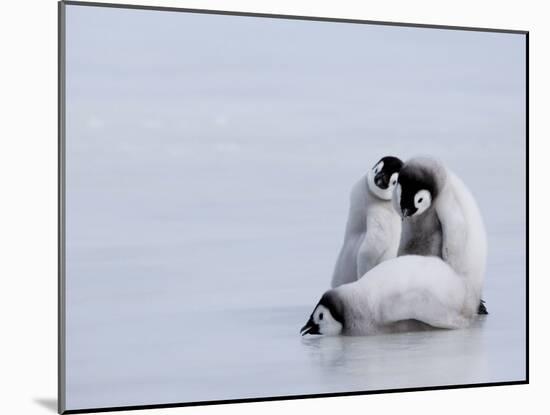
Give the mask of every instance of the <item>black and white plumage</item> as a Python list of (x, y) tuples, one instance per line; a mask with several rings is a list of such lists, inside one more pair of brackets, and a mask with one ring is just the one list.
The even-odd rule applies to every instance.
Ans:
[(403, 163), (396, 157), (387, 156), (379, 160), (371, 170), (354, 185), (351, 194), (350, 206), (343, 245), (336, 262), (331, 283), (332, 287), (355, 281), (379, 263), (397, 255), (401, 229), (401, 220), (391, 206), (391, 200), (394, 189), (397, 183), (397, 177)]
[(458, 274), (462, 275), (472, 291), (471, 300), (476, 304), (469, 304), (480, 314), (488, 314), (484, 304), (480, 299), (485, 270), (487, 249), (485, 228), (477, 205), (471, 193), (460, 179), (435, 159), (424, 157), (418, 157), (407, 161), (400, 172), (393, 199), (394, 208), (403, 216), (401, 239), (397, 256), (414, 254), (440, 257), (452, 267)]
[(301, 330), (301, 334), (350, 335), (362, 335), (433, 327), (450, 329), (467, 327), (484, 307), (481, 297), (487, 250), (486, 233), (481, 215), (473, 196), (459, 178), (434, 159), (426, 158), (416, 158), (407, 162), (401, 170), (392, 203), (404, 219), (404, 228), (399, 249), (401, 256), (380, 263), (357, 281), (339, 286), (326, 292), (314, 309), (307, 323)]
[(338, 335), (367, 335), (386, 332), (432, 328), (456, 329), (468, 326), (474, 315), (470, 305), (479, 300), (475, 291), (471, 289), (470, 283), (439, 257), (408, 255), (383, 262), (372, 269), (362, 278), (355, 282), (343, 285), (326, 292), (315, 307), (307, 322), (301, 330), (301, 334)]

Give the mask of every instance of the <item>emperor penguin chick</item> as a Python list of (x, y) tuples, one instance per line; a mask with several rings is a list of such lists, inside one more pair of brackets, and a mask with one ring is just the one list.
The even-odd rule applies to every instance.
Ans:
[(477, 309), (479, 314), (487, 314), (484, 302), (480, 300), (485, 270), (487, 248), (485, 227), (478, 207), (473, 196), (461, 180), (437, 160), (425, 157), (418, 157), (407, 161), (401, 170), (393, 199), (394, 208), (403, 217), (401, 238), (398, 256), (415, 254), (440, 257), (464, 278), (472, 294), (471, 300), (476, 303), (468, 305)]
[(351, 194), (350, 206), (343, 244), (336, 262), (333, 274), (331, 286), (336, 287), (343, 284), (355, 281), (376, 265), (385, 260), (396, 256), (399, 243), (401, 228), (401, 221), (398, 214), (392, 209), (391, 200), (399, 172), (403, 164), (401, 160), (392, 156), (386, 156), (379, 160), (370, 171), (354, 185)]
[(327, 291), (321, 298), (301, 331), (301, 335), (364, 335), (434, 328), (454, 329), (468, 326), (475, 315), (465, 305), (471, 302), (468, 296), (475, 296), (469, 288), (465, 280), (440, 258), (427, 256), (408, 255), (388, 260), (371, 269), (365, 276), (357, 281)]

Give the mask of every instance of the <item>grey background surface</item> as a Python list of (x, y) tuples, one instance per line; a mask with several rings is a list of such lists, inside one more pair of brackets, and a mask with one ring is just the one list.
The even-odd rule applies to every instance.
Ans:
[[(130, 405), (517, 380), (525, 378), (525, 39), (523, 35), (206, 15), (67, 6), (66, 279), (67, 409)], [(489, 234), (489, 257), (484, 296), (491, 314), (466, 330), (351, 338), (299, 338), (298, 331), (321, 294), (326, 290), (342, 239), (351, 185), (381, 157), (391, 153), (404, 159), (417, 154), (437, 155), (465, 181), (478, 200)]]

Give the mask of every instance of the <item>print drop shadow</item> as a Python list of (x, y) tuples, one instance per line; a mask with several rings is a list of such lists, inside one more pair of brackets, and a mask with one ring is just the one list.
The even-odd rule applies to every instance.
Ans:
[(58, 407), (56, 398), (36, 398), (35, 397), (34, 402), (43, 407), (53, 412), (57, 412)]

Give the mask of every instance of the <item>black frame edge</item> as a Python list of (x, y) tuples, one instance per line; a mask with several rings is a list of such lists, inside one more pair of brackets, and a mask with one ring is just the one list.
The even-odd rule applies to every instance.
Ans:
[(58, 376), (57, 393), (58, 413), (64, 413), (66, 409), (66, 403), (65, 388), (66, 384), (65, 367), (65, 358), (66, 354), (65, 341), (65, 74), (65, 2), (59, 2), (58, 5), (58, 190), (58, 301)]
[(530, 121), (529, 98), (529, 90), (530, 86), (529, 79), (529, 61), (530, 57), (529, 42), (529, 32), (525, 32), (525, 54), (526, 62), (525, 71), (526, 81), (525, 104), (526, 112), (525, 116), (526, 163), (526, 364), (525, 371), (526, 383), (529, 383), (529, 365), (530, 361), (529, 356), (529, 336), (530, 332), (529, 327), (529, 258), (529, 127)]
[(234, 404), (260, 402), (264, 402), (305, 399), (326, 398), (339, 397), (372, 395), (394, 393), (403, 393), (429, 391), (451, 390), (483, 387), (502, 386), (512, 386), (529, 384), (525, 379), (520, 381), (513, 381), (475, 384), (419, 387), (398, 389), (363, 391), (356, 391), (336, 393), (329, 393), (309, 395), (299, 395), (277, 396), (265, 398), (248, 398), (223, 400), (201, 401), (181, 403), (175, 403), (144, 405), (105, 407), (96, 408), (67, 410), (62, 414), (74, 414), (93, 413), (123, 411), (155, 409), (164, 409), (199, 406), (205, 406), (225, 404)]

